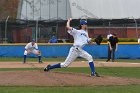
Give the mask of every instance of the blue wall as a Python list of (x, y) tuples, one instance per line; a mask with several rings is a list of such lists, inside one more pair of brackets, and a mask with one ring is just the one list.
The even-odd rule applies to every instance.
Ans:
[[(43, 58), (44, 57), (66, 57), (68, 54), (69, 50), (72, 45), (39, 45), (39, 50), (41, 50)], [(140, 58), (140, 45), (136, 44), (120, 44), (118, 48), (118, 51), (116, 53), (116, 58)], [(24, 46), (22, 45), (17, 45), (19, 46), (15, 45), (11, 46), (12, 45), (6, 45), (4, 46), (0, 46), (0, 57), (22, 57), (23, 55), (24, 50)], [(88, 45), (84, 47), (84, 51), (85, 50), (91, 54), (94, 58), (107, 58), (107, 47), (108, 49), (107, 45), (99, 45), (101, 46), (95, 45)], [(32, 55), (28, 55), (31, 57), (35, 57), (35, 55), (31, 54)]]

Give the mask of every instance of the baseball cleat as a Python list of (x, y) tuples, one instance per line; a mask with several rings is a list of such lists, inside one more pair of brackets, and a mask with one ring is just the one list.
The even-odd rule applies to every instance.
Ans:
[(111, 61), (109, 60), (109, 59), (105, 61), (107, 62)]
[(39, 63), (43, 63), (42, 59), (41, 61), (40, 59)]
[(111, 61), (114, 62), (114, 60)]
[(24, 61), (21, 63), (25, 64), (27, 62)]
[(94, 73), (92, 73), (91, 76), (101, 77), (100, 76), (97, 72), (96, 72)]
[(47, 72), (50, 70), (50, 66), (52, 65), (46, 65), (48, 66), (44, 68), (44, 71), (48, 71)]

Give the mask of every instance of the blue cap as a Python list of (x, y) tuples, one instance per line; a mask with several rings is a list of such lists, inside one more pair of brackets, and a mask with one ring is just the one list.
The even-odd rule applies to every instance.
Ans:
[(31, 43), (32, 42), (36, 42), (35, 39), (32, 39)]
[(80, 23), (80, 25), (87, 25), (87, 21), (85, 20), (81, 20)]

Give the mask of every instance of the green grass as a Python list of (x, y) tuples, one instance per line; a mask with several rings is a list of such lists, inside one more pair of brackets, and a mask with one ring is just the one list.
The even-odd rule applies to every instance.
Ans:
[[(122, 67), (103, 67), (105, 68), (101, 67), (97, 67), (99, 68), (96, 68), (96, 70), (99, 74), (104, 75), (114, 76), (123, 77), (136, 78), (140, 79), (140, 68), (138, 67), (124, 67), (126, 68)], [(66, 68), (56, 69), (52, 71), (61, 72), (68, 72), (77, 73), (81, 73), (90, 74), (90, 68), (86, 67), (68, 67), (70, 68)], [(42, 70), (43, 72), (43, 68), (0, 68), (0, 71), (20, 71), (24, 70), (22, 71), (27, 70)]]
[(38, 69), (32, 68), (0, 68), (0, 71), (25, 71), (29, 70), (27, 71), (32, 70), (42, 70), (42, 68), (36, 68)]
[(3, 93), (139, 93), (140, 91), (140, 85), (131, 85), (127, 86), (102, 86), (86, 87), (30, 87), (32, 86), (24, 87), (0, 87), (0, 92)]
[[(16, 86), (10, 86), (12, 87), (6, 86), (0, 86), (0, 93), (139, 93), (140, 91), (140, 85), (125, 85), (121, 86), (102, 86), (84, 87), (42, 87), (24, 86), (20, 86), (22, 87)], [(140, 79), (140, 68), (138, 67), (103, 67), (99, 67), (95, 69), (99, 74), (104, 75), (123, 77), (134, 78)], [(90, 68), (86, 67), (78, 68), (79, 67), (74, 68), (76, 67), (69, 68), (71, 67), (67, 68), (63, 68), (54, 70), (55, 71), (69, 72), (78, 73), (82, 73), (89, 74), (90, 72)], [(43, 70), (43, 68), (8, 68), (0, 68), (0, 71), (13, 71), (36, 70)], [(3, 62), (8, 62), (6, 61), (14, 62), (18, 62), (22, 61), (22, 58), (0, 58), (0, 61)], [(49, 61), (50, 62), (54, 62), (58, 61), (60, 62), (65, 60), (65, 58), (44, 58), (42, 59), (46, 61), (45, 62)], [(120, 59), (116, 61), (119, 62), (140, 62), (140, 59), (135, 60), (121, 59)], [(27, 61), (37, 62), (37, 58), (28, 58)], [(107, 59), (96, 59), (94, 60), (100, 61), (104, 61)], [(81, 58), (79, 58), (75, 61), (79, 61), (84, 60)]]
[[(104, 75), (114, 76), (123, 77), (137, 78), (140, 79), (140, 68), (138, 67), (124, 67), (126, 68), (120, 67), (103, 67), (105, 68), (101, 67), (97, 67), (99, 68), (96, 68), (96, 70), (99, 74)], [(80, 68), (64, 68), (53, 70), (56, 71), (69, 72), (80, 73), (84, 73), (89, 74), (90, 72), (90, 68), (84, 67)]]
[[(22, 62), (23, 60), (23, 58), (18, 57), (14, 58), (8, 57), (0, 57), (0, 62)], [(45, 62), (49, 62), (47, 61), (52, 62), (63, 62), (65, 59), (65, 57), (51, 58), (44, 58), (43, 56), (42, 60)], [(140, 64), (140, 59), (116, 59), (116, 62), (139, 62)], [(36, 62), (38, 61), (38, 58), (27, 58), (27, 61)], [(76, 61), (87, 61), (85, 59), (81, 58), (77, 58)], [(93, 59), (96, 61), (106, 61), (106, 59)]]
[[(140, 91), (140, 85), (125, 85), (121, 86), (101, 86), (85, 87), (41, 87), (25, 86), (0, 86), (0, 93), (139, 93)], [(100, 68), (96, 68), (97, 72), (98, 72), (102, 75), (118, 76), (123, 77), (136, 78), (140, 79), (140, 68), (130, 67), (124, 67), (126, 68), (118, 67), (114, 67), (116, 68), (111, 67), (107, 68), (103, 68), (99, 67)], [(64, 68), (53, 70), (56, 71), (70, 72), (79, 73), (84, 73), (88, 74), (90, 73), (90, 69), (86, 67), (80, 68), (81, 67), (77, 68), (74, 67), (70, 68)], [(0, 68), (0, 71), (13, 71), (30, 70), (37, 70), (37, 69), (31, 68)], [(43, 70), (43, 68), (41, 68), (38, 70)], [(65, 77), (64, 79), (66, 79)], [(115, 74), (116, 73), (118, 74)]]
[[(23, 60), (23, 58), (18, 57), (14, 58), (8, 57), (0, 57), (0, 62), (22, 62)], [(56, 61), (61, 62), (62, 62), (66, 59), (62, 57), (56, 58), (44, 58), (43, 56), (42, 60), (45, 62), (49, 61), (50, 62), (58, 62)], [(27, 56), (27, 61), (35, 62), (39, 61), (38, 60), (37, 56), (36, 58), (28, 58)], [(79, 58), (75, 61), (79, 61), (83, 59)]]
[[(140, 63), (140, 59), (116, 59), (115, 62), (127, 62), (136, 63)], [(95, 59), (95, 61), (106, 61), (108, 59)]]

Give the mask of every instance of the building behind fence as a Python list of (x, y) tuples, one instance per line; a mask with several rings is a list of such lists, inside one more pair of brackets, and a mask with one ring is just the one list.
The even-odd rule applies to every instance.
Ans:
[[(0, 16), (0, 43), (25, 43), (29, 42), (32, 38), (35, 38), (37, 42), (42, 43), (47, 43), (49, 39), (53, 36), (56, 36), (59, 42), (72, 42), (72, 38), (67, 32), (66, 27), (65, 29), (66, 23), (66, 19), (70, 17), (76, 18), (72, 21), (72, 26), (76, 28), (78, 28), (79, 23), (79, 19), (74, 11), (79, 11), (80, 16), (85, 15), (88, 22), (88, 27), (90, 37), (93, 38), (97, 36), (97, 35), (101, 35), (105, 38), (110, 33), (115, 33), (117, 34), (119, 38), (137, 38), (140, 34), (140, 20), (137, 15), (139, 13), (134, 14), (134, 16), (129, 16), (132, 18), (120, 18), (120, 14), (117, 20), (117, 18), (113, 19), (109, 18), (102, 18), (94, 15), (87, 7), (83, 7), (81, 3), (77, 3), (77, 1), (73, 0), (7, 0), (1, 0), (0, 3), (1, 7), (0, 8), (1, 13)], [(95, 1), (96, 3), (100, 0), (87, 0), (91, 2)], [(117, 2), (119, 1), (116, 0), (113, 1), (117, 3), (116, 4), (118, 4)], [(128, 5), (131, 5), (128, 0)], [(123, 2), (122, 5), (118, 5), (123, 7)], [(88, 4), (85, 1), (85, 5)], [(119, 6), (118, 11), (119, 9), (122, 10)], [(133, 11), (133, 9), (129, 11), (135, 12)], [(135, 9), (136, 12), (139, 9)], [(139, 2), (139, 0), (134, 1)], [(114, 17), (118, 17), (114, 15), (113, 13)], [(72, 10), (72, 9), (76, 9), (77, 10)], [(84, 1), (80, 0), (80, 2)], [(105, 2), (103, 1), (103, 3), (107, 3)], [(30, 5), (31, 9), (29, 7)], [(47, 6), (44, 5), (46, 4)], [(92, 9), (95, 10), (97, 9)]]

